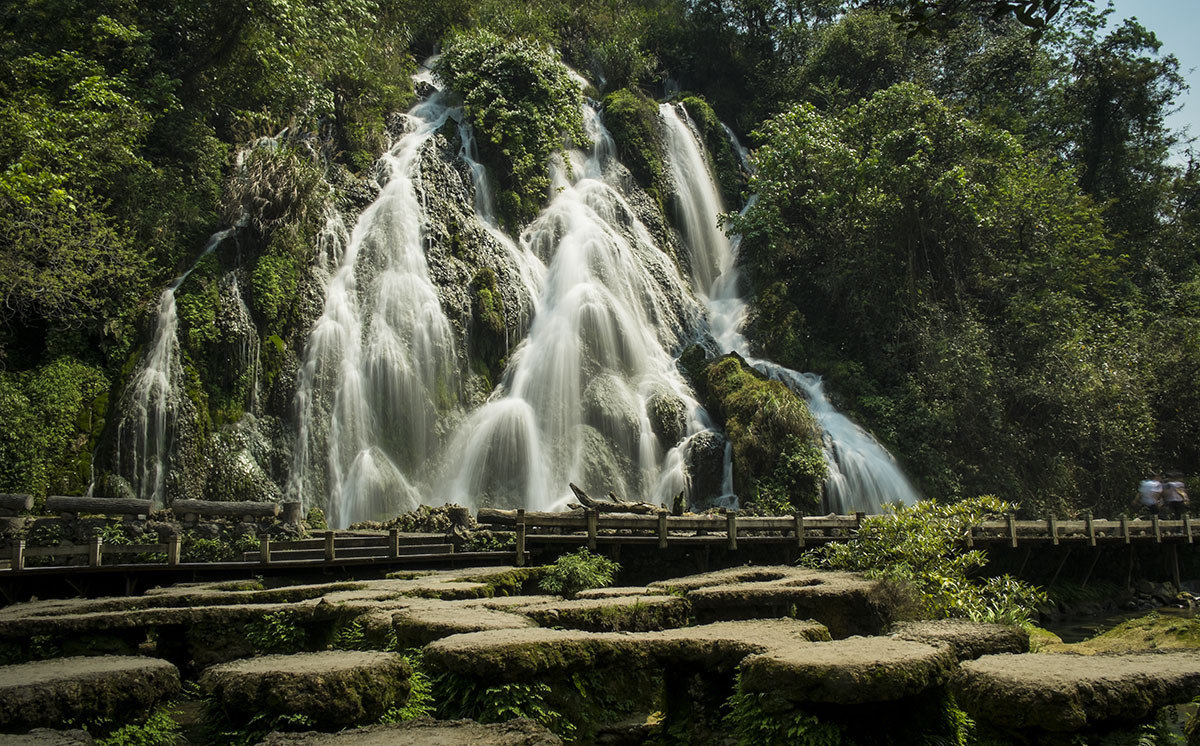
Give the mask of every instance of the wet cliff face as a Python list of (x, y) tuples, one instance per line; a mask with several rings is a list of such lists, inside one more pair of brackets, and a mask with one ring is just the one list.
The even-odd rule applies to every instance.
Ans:
[[(221, 240), (175, 289), (178, 318), (168, 362), (153, 361), (149, 343), (125, 386), (109, 429), (116, 433), (145, 418), (137, 400), (137, 372), (155, 363), (166, 370), (161, 420), (163, 499), (299, 500), (326, 509), (337, 524), (451, 498), (473, 504), (550, 507), (569, 478), (591, 491), (670, 502), (682, 490), (700, 507), (729, 491), (728, 449), (672, 359), (704, 329), (702, 295), (691, 287), (693, 257), (663, 200), (626, 169), (599, 115), (585, 109), (590, 145), (550, 164), (553, 183), (545, 210), (515, 237), (499, 228), (487, 175), (470, 127), (436, 90), (428, 89), (426, 101), (391, 124), (392, 146), (371, 172), (357, 176), (338, 166), (324, 166), (317, 179), (278, 142), (267, 155), (285, 163), (259, 165), (240, 227)], [(141, 494), (128, 443), (111, 436), (97, 494)], [(656, 109), (649, 110), (647, 127), (665, 125)]]

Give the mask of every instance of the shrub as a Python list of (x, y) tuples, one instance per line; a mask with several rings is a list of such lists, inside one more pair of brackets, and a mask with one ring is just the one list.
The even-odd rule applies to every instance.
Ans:
[(655, 102), (637, 89), (622, 89), (609, 94), (604, 99), (605, 123), (613, 138), (623, 163), (627, 166), (638, 183), (661, 205), (666, 189), (665, 147), (662, 134), (662, 125)]
[(619, 564), (605, 557), (593, 553), (582, 547), (578, 552), (561, 556), (549, 567), (539, 583), (539, 587), (545, 591), (572, 598), (583, 590), (611, 586), (616, 575), (620, 570)]
[(438, 73), (452, 89), (463, 96), (465, 114), (477, 132), (481, 155), (491, 168), (490, 173), (499, 181), (498, 206), (503, 221), (513, 227), (534, 218), (551, 186), (545, 164), (552, 153), (562, 147), (565, 135), (576, 143), (587, 143), (581, 111), (583, 103), (580, 88), (558, 56), (546, 47), (526, 39), (507, 40), (483, 29), (460, 34), (451, 39), (437, 66)]
[(97, 746), (172, 746), (180, 742), (180, 725), (174, 718), (172, 711), (167, 707), (159, 707), (152, 712), (144, 723), (125, 725), (114, 731), (109, 736), (96, 739)]
[(307, 636), (305, 632), (296, 622), (292, 615), (285, 610), (266, 615), (248, 624), (245, 631), (247, 639), (258, 653), (291, 653), (300, 650), (306, 642)]
[(989, 578), (974, 577), (987, 565), (987, 555), (980, 550), (966, 550), (959, 542), (966, 529), (990, 516), (1014, 512), (1017, 506), (989, 495), (951, 503), (940, 503), (931, 499), (911, 506), (891, 507), (889, 513), (867, 517), (854, 537), (848, 542), (827, 545), (805, 556), (802, 560), (806, 565), (863, 572), (869, 576), (909, 583), (918, 593), (921, 614), (931, 617), (965, 617), (973, 620), (1017, 624), (1028, 624), (1036, 606), (1046, 600), (1046, 594), (1035, 586), (1007, 575)]

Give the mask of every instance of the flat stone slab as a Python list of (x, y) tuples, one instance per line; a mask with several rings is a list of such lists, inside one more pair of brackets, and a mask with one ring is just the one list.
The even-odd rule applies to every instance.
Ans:
[(742, 691), (772, 693), (794, 702), (853, 704), (899, 700), (942, 684), (950, 677), (956, 661), (947, 647), (934, 647), (920, 643), (884, 637), (852, 637), (847, 639), (790, 646), (747, 658), (740, 666)]
[(206, 670), (200, 680), (201, 690), (219, 704), (228, 718), (235, 723), (246, 722), (259, 713), (278, 715), (303, 714), (312, 718), (318, 727), (343, 727), (375, 721), (391, 707), (406, 701), (410, 688), (411, 669), (402, 656), (393, 653), (346, 651), (327, 651), (314, 653), (264, 656), (218, 665)]
[(544, 628), (500, 630), (451, 636), (430, 644), (424, 650), (425, 660), (434, 666), (456, 673), (480, 678), (520, 681), (550, 673), (598, 669), (616, 666), (632, 669), (682, 664), (731, 669), (747, 655), (828, 638), (828, 631), (817, 623), (788, 619), (720, 623), (647, 633), (602, 633)]
[(1159, 708), (1188, 701), (1200, 694), (1200, 650), (1086, 656), (1056, 654), (991, 655), (963, 663), (952, 684), (958, 703), (973, 716), (1000, 726), (1064, 732), (1079, 730), (1104, 721), (1138, 721), (1149, 717)]
[(561, 746), (562, 740), (536, 722), (523, 718), (502, 723), (484, 725), (470, 720), (440, 721), (422, 719), (397, 725), (365, 727), (333, 734), (319, 733), (272, 733), (261, 746), (397, 746), (402, 743), (406, 746)]
[(392, 622), (398, 641), (402, 647), (421, 647), (435, 640), (452, 635), (480, 631), (529, 627), (536, 626), (531, 618), (514, 613), (487, 608), (483, 606), (432, 600), (424, 600), (393, 613)]
[(561, 627), (591, 631), (619, 631), (642, 632), (682, 627), (689, 622), (691, 607), (685, 598), (672, 595), (623, 595), (612, 597), (595, 597), (565, 601), (561, 600), (529, 605), (516, 610), (545, 627)]
[(959, 661), (976, 659), (984, 655), (1008, 653), (1028, 653), (1030, 649), (1030, 635), (1025, 629), (1012, 625), (980, 623), (957, 619), (949, 619), (900, 623), (893, 628), (892, 635), (897, 638), (933, 645), (948, 645)]
[(0, 728), (7, 730), (26, 730), (38, 727), (60, 727), (64, 722), (105, 718), (121, 723), (147, 712), (160, 700), (173, 696), (181, 689), (178, 668), (166, 661), (152, 658), (129, 656), (99, 656), (62, 658), (0, 667)]
[(575, 599), (587, 599), (612, 598), (632, 596), (662, 595), (668, 593), (665, 589), (657, 587), (629, 586), (615, 587), (588, 589), (576, 594)]
[(67, 731), (39, 728), (22, 735), (0, 735), (0, 741), (7, 746), (92, 746), (96, 741), (84, 730), (73, 730)]
[(692, 605), (697, 618), (702, 621), (711, 621), (789, 616), (812, 619), (826, 626), (835, 639), (849, 636), (882, 634), (890, 627), (895, 616), (891, 598), (883, 582), (852, 573), (814, 570), (789, 566), (765, 566), (736, 568), (652, 583), (650, 587), (684, 595)]

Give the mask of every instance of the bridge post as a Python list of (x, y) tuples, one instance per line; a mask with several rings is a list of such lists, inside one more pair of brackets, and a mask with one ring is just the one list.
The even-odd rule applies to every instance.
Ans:
[(1127, 545), (1131, 545), (1131, 539), (1128, 518), (1123, 516), (1120, 520), (1121, 526), (1121, 530), (1124, 540)]
[(727, 523), (727, 545), (729, 550), (738, 550), (737, 537), (737, 510), (729, 510), (726, 515)]
[(668, 545), (668, 539), (667, 518), (668, 512), (665, 510), (660, 510), (657, 515), (657, 525), (658, 549), (666, 549)]
[(801, 549), (805, 547), (806, 538), (803, 517), (798, 511), (793, 515), (794, 529), (797, 547)]
[(25, 554), (26, 540), (22, 538), (14, 541), (12, 547), (12, 561), (11, 565), (13, 570), (20, 571), (25, 569)]
[(175, 533), (168, 536), (167, 564), (170, 566), (175, 566), (179, 564), (181, 555), (181, 534)]
[(324, 535), (324, 553), (325, 561), (330, 562), (334, 561), (336, 557), (335, 538), (335, 531), (326, 531)]
[(101, 566), (102, 560), (102, 539), (98, 536), (93, 536), (90, 541), (89, 552), (89, 567), (97, 567)]
[(1185, 512), (1183, 516), (1183, 526), (1186, 539), (1188, 544), (1192, 544), (1193, 542), (1191, 523), (1189, 514)]
[(399, 555), (399, 529), (390, 529), (388, 536), (388, 556), (393, 559), (397, 558)]
[(1092, 513), (1089, 511), (1086, 515), (1086, 529), (1090, 546), (1095, 547), (1096, 545), (1096, 539)]
[(1018, 541), (1016, 525), (1016, 518), (1014, 513), (1008, 513), (1006, 516), (1010, 538), (1011, 547), (1015, 549), (1018, 545)]
[(1152, 521), (1155, 539), (1156, 543), (1161, 543), (1162, 541), (1160, 522), (1159, 516), (1155, 513), (1152, 517)]
[(269, 565), (271, 562), (271, 541), (269, 535), (263, 534), (260, 538), (260, 562), (264, 565)]
[(1057, 522), (1056, 518), (1052, 513), (1048, 520), (1049, 530), (1051, 537), (1052, 545), (1057, 546), (1059, 545), (1059, 540)]
[(516, 564), (519, 568), (526, 564), (526, 529), (525, 510), (519, 507), (516, 514), (516, 532), (515, 536), (516, 550)]
[(594, 552), (597, 548), (597, 540), (599, 509), (592, 508), (586, 510), (587, 541), (588, 549)]

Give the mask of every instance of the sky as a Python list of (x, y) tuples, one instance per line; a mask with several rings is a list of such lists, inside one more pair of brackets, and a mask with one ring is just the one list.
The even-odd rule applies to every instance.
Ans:
[[(1112, 0), (1115, 12), (1109, 19), (1110, 24), (1119, 23), (1122, 18), (1135, 17), (1147, 28), (1155, 33), (1163, 45), (1160, 53), (1174, 54), (1180, 62), (1181, 72), (1192, 89), (1180, 97), (1181, 110), (1170, 117), (1169, 124), (1176, 130), (1188, 127), (1192, 137), (1200, 137), (1200, 0)], [(1106, 0), (1097, 0), (1097, 6), (1102, 8)]]

